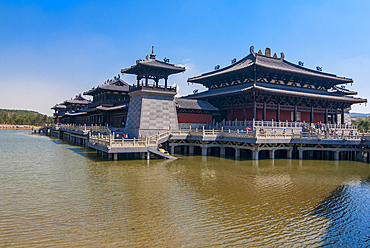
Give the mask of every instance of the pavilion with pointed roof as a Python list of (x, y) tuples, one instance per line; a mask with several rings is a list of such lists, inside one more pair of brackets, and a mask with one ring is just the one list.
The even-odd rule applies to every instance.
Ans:
[(187, 98), (207, 100), (216, 107), (220, 109), (220, 120), (264, 120), (317, 122), (328, 123), (345, 123), (345, 112), (349, 110), (352, 104), (367, 103), (367, 99), (352, 97), (358, 93), (344, 89), (343, 85), (353, 83), (353, 79), (338, 76), (318, 70), (314, 70), (286, 61), (283, 52), (279, 57), (275, 54), (271, 57), (271, 49), (267, 47), (264, 55), (260, 50), (257, 54), (252, 45), (249, 55), (238, 61), (226, 67), (194, 77), (188, 79), (188, 82), (201, 84), (209, 89), (207, 91), (187, 96)]
[(137, 86), (139, 87), (141, 79), (145, 79), (145, 86), (148, 86), (148, 80), (151, 79), (155, 81), (155, 86), (159, 88), (159, 80), (164, 79), (165, 81), (164, 86), (165, 90), (168, 86), (168, 75), (174, 74), (185, 71), (185, 67), (175, 66), (174, 64), (170, 64), (168, 59), (164, 59), (164, 61), (160, 61), (156, 59), (156, 55), (154, 53), (154, 46), (152, 46), (152, 52), (150, 55), (150, 57), (145, 60), (137, 60), (135, 65), (134, 65), (129, 68), (120, 70), (122, 74), (135, 74), (137, 77)]

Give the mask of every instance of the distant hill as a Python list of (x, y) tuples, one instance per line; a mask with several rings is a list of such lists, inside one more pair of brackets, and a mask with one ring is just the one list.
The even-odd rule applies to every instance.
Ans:
[(4, 124), (23, 125), (41, 125), (47, 123), (51, 123), (53, 118), (46, 115), (41, 114), (35, 111), (23, 110), (16, 110), (0, 109), (0, 124)]
[(350, 117), (353, 118), (360, 118), (358, 117), (363, 118), (367, 118), (365, 117), (370, 116), (370, 113), (350, 113)]

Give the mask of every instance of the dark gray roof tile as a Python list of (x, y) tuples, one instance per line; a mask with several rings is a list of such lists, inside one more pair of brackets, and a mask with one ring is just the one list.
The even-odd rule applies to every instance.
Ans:
[(185, 109), (203, 110), (214, 111), (218, 111), (218, 108), (214, 107), (213, 105), (206, 101), (194, 99), (178, 98), (176, 98), (175, 101), (177, 104), (178, 108)]

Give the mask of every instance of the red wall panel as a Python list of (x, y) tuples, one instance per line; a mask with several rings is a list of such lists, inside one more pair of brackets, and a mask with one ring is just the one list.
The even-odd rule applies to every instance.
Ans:
[(314, 123), (318, 122), (322, 122), (323, 124), (325, 115), (324, 113), (314, 113)]
[(271, 109), (267, 109), (266, 112), (266, 117), (268, 121), (275, 120), (276, 120), (276, 110)]
[(248, 120), (252, 120), (253, 118), (253, 113), (252, 108), (247, 108), (246, 111), (247, 109), (246, 113), (247, 117), (246, 119)]
[(309, 123), (310, 121), (310, 112), (301, 112), (301, 122), (304, 122)]
[(262, 121), (262, 115), (263, 109), (257, 109), (256, 118), (256, 120), (260, 121), (261, 119)]
[(243, 109), (234, 109), (234, 121), (235, 119), (239, 120), (243, 120)]
[(288, 120), (286, 121), (291, 121), (291, 111), (281, 110), (280, 113), (280, 121), (284, 121)]
[(202, 114), (184, 113), (179, 113), (178, 116), (178, 122), (181, 123), (191, 123), (204, 124), (212, 122), (212, 115), (210, 114)]

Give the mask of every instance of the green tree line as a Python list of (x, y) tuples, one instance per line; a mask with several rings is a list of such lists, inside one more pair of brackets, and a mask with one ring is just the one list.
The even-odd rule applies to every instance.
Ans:
[(52, 123), (52, 117), (48, 117), (47, 115), (43, 115), (39, 113), (34, 111), (20, 110), (12, 110), (0, 109), (0, 124), (22, 125), (42, 125), (48, 123), (48, 124)]
[(368, 132), (370, 128), (370, 120), (367, 116), (366, 118), (358, 118), (357, 122), (358, 128), (360, 132)]

